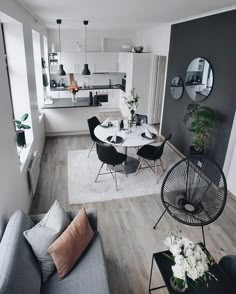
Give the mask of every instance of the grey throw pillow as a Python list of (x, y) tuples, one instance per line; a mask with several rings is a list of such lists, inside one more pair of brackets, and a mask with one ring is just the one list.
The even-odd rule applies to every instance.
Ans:
[(67, 214), (61, 206), (59, 202), (55, 201), (51, 208), (41, 221), (29, 230), (23, 232), (24, 236), (28, 242), (31, 246), (33, 251), (37, 258), (41, 270), (43, 282), (45, 282), (49, 277), (55, 270), (55, 266), (53, 260), (51, 256), (48, 252), (48, 249), (50, 246), (59, 236), (67, 227), (70, 223), (70, 220)]

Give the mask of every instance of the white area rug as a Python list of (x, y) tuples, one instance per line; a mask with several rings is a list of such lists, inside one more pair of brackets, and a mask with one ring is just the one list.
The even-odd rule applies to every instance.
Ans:
[[(99, 169), (101, 165), (101, 163), (98, 158), (96, 152), (91, 152), (89, 159), (88, 156), (88, 150), (77, 150), (68, 152), (68, 181), (69, 203), (70, 205), (75, 204), (82, 204), (86, 203), (133, 197), (156, 194), (160, 193), (161, 185), (164, 177), (167, 172), (175, 163), (181, 159), (170, 147), (166, 144), (162, 158), (165, 169), (164, 174), (161, 167), (158, 167), (159, 174), (157, 178), (151, 169), (149, 168), (142, 169), (138, 175), (130, 174), (129, 173), (127, 178), (123, 173), (117, 173), (118, 185), (118, 192), (115, 188), (115, 182), (111, 174), (103, 175), (99, 176), (97, 183), (94, 182)], [(133, 147), (128, 150), (128, 155), (137, 158), (136, 151)], [(107, 172), (105, 164), (104, 166), (101, 172)]]

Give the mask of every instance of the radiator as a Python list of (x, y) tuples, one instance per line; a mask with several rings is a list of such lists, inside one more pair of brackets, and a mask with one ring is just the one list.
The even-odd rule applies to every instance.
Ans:
[(29, 187), (32, 194), (34, 197), (37, 186), (40, 170), (40, 162), (39, 153), (36, 151), (35, 151), (30, 162), (28, 169)]

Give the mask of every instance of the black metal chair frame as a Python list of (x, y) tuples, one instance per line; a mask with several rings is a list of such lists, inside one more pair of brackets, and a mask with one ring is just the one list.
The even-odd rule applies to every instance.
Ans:
[[(102, 163), (96, 177), (95, 182), (97, 182), (97, 180), (100, 175), (111, 174), (115, 181), (116, 191), (118, 191), (117, 182), (117, 172), (119, 172), (123, 171), (121, 170), (119, 170), (117, 171), (116, 168), (117, 165), (113, 165), (108, 163), (102, 162)], [(103, 143), (105, 144), (98, 144), (96, 145), (101, 145), (105, 147), (105, 148), (108, 147), (113, 149), (117, 154), (118, 156), (119, 152), (115, 149), (115, 147), (109, 144)], [(101, 173), (102, 167), (103, 169), (104, 164), (106, 164), (109, 171), (110, 172)], [(125, 167), (122, 162), (120, 164), (123, 170), (125, 175), (127, 178), (127, 174), (126, 172)], [(124, 160), (125, 162), (125, 159)]]
[[(189, 160), (188, 164), (191, 164), (191, 168), (202, 178), (207, 181), (207, 176), (203, 173), (201, 171), (198, 167), (191, 162), (191, 158), (195, 158), (196, 161), (198, 159), (196, 158), (201, 158), (205, 160), (208, 160), (208, 158), (204, 156), (194, 155), (187, 158), (185, 158), (178, 162), (170, 169), (165, 178), (162, 185), (161, 192), (161, 199), (162, 203), (165, 208), (164, 212), (161, 215), (153, 227), (155, 230), (157, 226), (160, 221), (166, 212), (167, 212), (177, 221), (186, 225), (195, 226), (201, 226), (202, 235), (204, 247), (206, 243), (205, 240), (204, 226), (208, 225), (214, 221), (220, 216), (224, 209), (226, 203), (227, 195), (227, 185), (225, 177), (223, 172), (220, 167), (216, 162), (212, 161), (211, 161), (221, 172), (221, 176), (220, 174), (223, 184), (224, 182), (224, 199), (223, 199), (221, 207), (216, 215), (212, 218), (205, 222), (202, 221), (198, 218), (195, 219), (200, 222), (200, 224), (196, 223), (191, 223), (184, 221), (183, 220), (179, 218), (169, 210), (169, 207), (171, 207), (171, 205), (164, 201), (163, 196), (165, 184), (169, 176), (175, 168), (177, 166), (183, 162), (187, 160)], [(201, 200), (207, 192), (210, 187), (211, 184), (212, 186), (212, 182), (207, 183), (209, 184), (206, 190), (205, 191), (204, 195), (202, 195)], [(186, 213), (192, 214), (194, 213), (186, 210)], [(187, 174), (187, 179), (186, 188), (187, 190), (188, 176), (188, 172)], [(199, 202), (198, 205), (200, 205)], [(205, 211), (207, 214), (206, 210)]]
[[(141, 170), (142, 169), (147, 168), (151, 168), (155, 175), (159, 174), (157, 172), (157, 167), (160, 166), (162, 167), (163, 172), (165, 171), (161, 157), (163, 153), (164, 149), (164, 146), (167, 141), (171, 138), (171, 135), (167, 136), (169, 137), (166, 137), (160, 146), (156, 146), (157, 150), (155, 151), (158, 152), (162, 147), (162, 153), (160, 157), (161, 158), (154, 159), (150, 158), (150, 159), (141, 158), (140, 162), (136, 171), (136, 176)], [(150, 165), (148, 161), (149, 160), (150, 160), (154, 161), (154, 165)], [(144, 167), (143, 168), (143, 164), (145, 161), (148, 166)], [(157, 164), (158, 159), (160, 162), (160, 164)], [(141, 148), (141, 149), (146, 147), (145, 146)], [(154, 154), (153, 155), (154, 157)]]
[[(99, 141), (94, 134), (94, 130), (96, 126), (97, 126), (101, 123), (100, 122), (96, 116), (94, 116), (86, 121), (88, 121), (88, 123), (90, 134), (92, 141), (93, 141), (89, 151), (88, 156), (88, 158), (91, 152), (92, 151), (96, 151), (96, 149), (93, 149), (94, 146), (97, 141)], [(92, 125), (93, 123), (93, 127)], [(95, 127), (94, 126), (95, 124)]]

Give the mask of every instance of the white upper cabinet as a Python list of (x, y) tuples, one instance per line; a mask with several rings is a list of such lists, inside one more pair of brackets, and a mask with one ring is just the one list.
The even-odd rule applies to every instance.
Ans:
[(118, 72), (119, 70), (119, 53), (117, 52), (110, 52), (108, 53), (109, 55), (109, 72)]
[(134, 54), (127, 52), (120, 52), (119, 55), (119, 66), (118, 71), (121, 72), (127, 73), (129, 65), (128, 65), (131, 61), (132, 63), (132, 55)]
[(83, 69), (84, 61), (84, 53), (82, 52), (62, 52), (61, 55), (61, 62), (63, 65), (66, 72), (67, 73), (81, 73)]
[[(87, 52), (87, 62), (89, 66), (91, 73), (102, 72), (118, 72), (118, 65), (119, 53), (115, 52)], [(80, 73), (82, 72), (85, 61), (85, 56), (84, 52), (62, 52), (61, 55), (61, 62), (64, 66), (65, 71), (68, 73)], [(56, 64), (56, 70), (58, 66)], [(51, 73), (55, 73), (53, 72), (51, 71)]]

